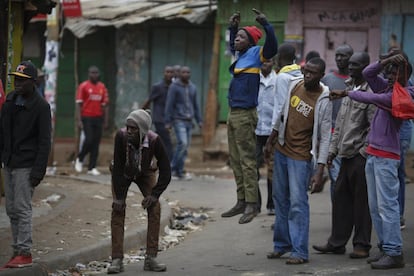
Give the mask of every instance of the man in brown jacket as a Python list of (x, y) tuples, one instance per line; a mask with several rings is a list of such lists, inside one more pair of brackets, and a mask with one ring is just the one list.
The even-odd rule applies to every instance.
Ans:
[[(133, 181), (137, 184), (144, 197), (142, 204), (142, 208), (147, 209), (148, 215), (147, 242), (144, 270), (155, 271), (165, 271), (167, 266), (157, 263), (155, 259), (157, 255), (160, 224), (160, 207), (159, 198), (162, 193), (167, 187), (171, 179), (171, 172), (170, 163), (164, 146), (160, 138), (157, 134), (150, 130), (151, 122), (151, 116), (145, 110), (139, 109), (130, 113), (126, 119), (126, 128), (120, 129), (115, 136), (113, 164), (111, 165), (112, 179), (112, 188), (113, 198), (111, 222), (112, 242), (112, 263), (108, 270), (108, 274), (118, 273), (123, 271), (123, 250), (124, 232), (125, 210), (126, 206), (125, 202), (129, 186)], [(156, 181), (156, 171), (159, 170), (158, 178)]]

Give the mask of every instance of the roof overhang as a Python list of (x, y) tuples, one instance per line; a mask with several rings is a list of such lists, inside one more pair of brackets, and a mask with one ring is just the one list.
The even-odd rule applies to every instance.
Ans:
[(139, 24), (151, 19), (158, 18), (168, 20), (181, 18), (186, 20), (191, 23), (200, 24), (204, 22), (209, 15), (217, 9), (217, 0), (197, 0), (179, 1), (167, 0), (161, 1), (129, 0), (102, 0), (98, 1), (88, 0), (81, 0), (82, 10), (83, 17), (73, 18), (67, 18), (65, 23), (64, 28), (70, 30), (76, 37), (81, 38), (94, 32), (101, 27), (113, 26), (119, 28), (128, 24)]

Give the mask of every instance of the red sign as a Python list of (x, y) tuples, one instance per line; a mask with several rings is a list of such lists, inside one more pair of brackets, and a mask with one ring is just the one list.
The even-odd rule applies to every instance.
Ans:
[(63, 3), (63, 10), (65, 17), (78, 17), (82, 16), (82, 12), (80, 0), (63, 0), (62, 5)]

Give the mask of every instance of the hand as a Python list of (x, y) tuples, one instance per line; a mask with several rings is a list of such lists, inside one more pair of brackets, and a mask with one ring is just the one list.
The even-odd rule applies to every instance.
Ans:
[(32, 186), (33, 187), (37, 187), (40, 183), (41, 181), (42, 180), (34, 177), (30, 177), (30, 182)]
[(229, 22), (230, 26), (233, 27), (237, 28), (239, 26), (240, 22), (240, 12), (238, 11), (236, 12), (230, 17)]
[(324, 173), (324, 165), (322, 164), (318, 164), (317, 168), (315, 173), (311, 179), (310, 183), (311, 189), (311, 194), (316, 193), (318, 193), (322, 191), (324, 187), (323, 177)]
[(83, 129), (83, 124), (81, 120), (78, 120), (77, 125), (79, 129)]
[(265, 145), (264, 150), (264, 159), (266, 163), (270, 163), (269, 162), (271, 158), (271, 154), (273, 153), (273, 145), (272, 141), (269, 140), (271, 139), (268, 139)]
[(331, 153), (329, 153), (327, 161), (327, 164), (328, 168), (332, 168), (333, 166), (332, 162), (335, 158), (335, 154)]
[(381, 60), (381, 64), (384, 66), (389, 64), (393, 64), (398, 65), (404, 62), (407, 62), (403, 55), (398, 53), (399, 54), (396, 54)]
[(149, 208), (150, 207), (155, 204), (158, 200), (157, 198), (151, 195), (148, 196), (147, 196), (143, 199), (142, 203), (142, 207), (145, 209)]
[(330, 100), (333, 100), (338, 99), (343, 97), (348, 96), (348, 91), (344, 90), (331, 90), (329, 96)]
[(311, 179), (310, 186), (311, 184), (311, 194), (316, 193), (321, 193), (324, 187), (324, 183), (322, 182), (323, 176), (323, 174), (318, 174), (317, 172)]
[(256, 21), (263, 26), (263, 25), (268, 24), (268, 22), (265, 15), (260, 11), (254, 8), (252, 10), (256, 15)]

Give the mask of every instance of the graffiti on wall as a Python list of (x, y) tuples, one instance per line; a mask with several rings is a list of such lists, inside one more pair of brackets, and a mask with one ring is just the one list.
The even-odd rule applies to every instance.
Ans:
[(356, 23), (368, 21), (379, 15), (379, 10), (376, 8), (369, 8), (364, 10), (342, 11), (322, 11), (317, 14), (318, 18), (320, 22), (351, 22)]

